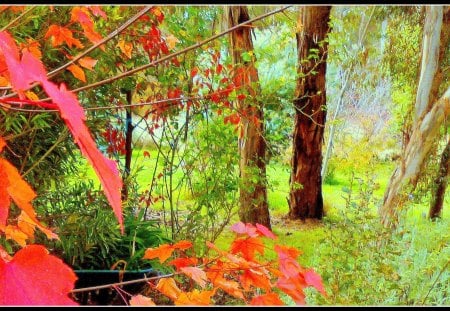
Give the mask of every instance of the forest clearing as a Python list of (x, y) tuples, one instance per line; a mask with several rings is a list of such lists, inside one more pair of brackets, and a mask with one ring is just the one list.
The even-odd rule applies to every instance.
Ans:
[(0, 16), (0, 305), (21, 305), (224, 306), (286, 305), (327, 306), (450, 306), (450, 200), (447, 189), (449, 172), (450, 54), (450, 6), (436, 5), (385, 6), (381, 5), (269, 5), (1, 5)]

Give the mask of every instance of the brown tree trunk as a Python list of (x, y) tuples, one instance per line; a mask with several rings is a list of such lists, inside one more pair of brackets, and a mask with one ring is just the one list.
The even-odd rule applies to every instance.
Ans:
[(387, 227), (395, 227), (398, 221), (398, 213), (403, 207), (408, 197), (407, 191), (412, 191), (416, 185), (427, 157), (432, 149), (436, 146), (435, 141), (439, 133), (440, 126), (447, 123), (446, 119), (449, 108), (449, 88), (440, 100), (436, 102), (443, 75), (441, 66), (448, 44), (450, 34), (449, 21), (450, 7), (434, 6), (427, 6), (423, 37), (420, 75), (415, 105), (415, 114), (412, 134), (404, 150), (399, 166), (395, 169), (385, 193), (384, 200), (379, 212), (383, 223)]
[(296, 94), (294, 105), (296, 110), (293, 137), (293, 144), (292, 169), (290, 179), (289, 210), (288, 218), (295, 219), (315, 218), (320, 220), (323, 216), (322, 179), (321, 175), (323, 134), (326, 117), (326, 97), (325, 82), (327, 51), (328, 43), (324, 41), (329, 29), (329, 24), (331, 6), (306, 6), (300, 8), (298, 24), (300, 28), (297, 33), (298, 65), (299, 77), (297, 81)]
[[(266, 146), (264, 138), (264, 127), (263, 104), (257, 98), (260, 94), (260, 90), (258, 73), (254, 63), (253, 44), (251, 36), (251, 25), (247, 25), (230, 33), (232, 56), (233, 61), (236, 70), (235, 81), (238, 85), (243, 85), (247, 92), (246, 98), (238, 101), (238, 109), (241, 117), (239, 126), (240, 130), (238, 145), (240, 156), (240, 175), (241, 179), (240, 194), (240, 204), (239, 215), (242, 222), (255, 224), (259, 223), (271, 229), (270, 218), (267, 200), (265, 155), (266, 151)], [(229, 27), (233, 27), (240, 23), (249, 20), (248, 10), (246, 6), (230, 6), (228, 9), (228, 21)], [(242, 54), (247, 52), (250, 59), (243, 59)]]
[(447, 187), (448, 181), (450, 161), (450, 140), (449, 140), (442, 154), (440, 163), (440, 167), (438, 172), (438, 176), (436, 177), (435, 182), (436, 188), (432, 195), (429, 213), (429, 218), (433, 219), (441, 217), (441, 213), (442, 211), (445, 193)]

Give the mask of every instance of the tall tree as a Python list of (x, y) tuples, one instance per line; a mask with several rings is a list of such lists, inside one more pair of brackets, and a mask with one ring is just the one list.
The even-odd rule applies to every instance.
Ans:
[(324, 137), (324, 127), (326, 119), (326, 95), (325, 84), (326, 64), (328, 44), (325, 38), (330, 29), (329, 25), (331, 6), (302, 6), (299, 11), (298, 28), (296, 33), (298, 54), (298, 77), (294, 104), (295, 110), (295, 120), (293, 136), (293, 144), (292, 169), (290, 179), (289, 210), (289, 218), (312, 218), (321, 219), (323, 215), (322, 178), (321, 174), (322, 156), (322, 145)]
[[(441, 156), (439, 168), (437, 175), (434, 182), (435, 189), (433, 189), (432, 198), (430, 203), (429, 218), (433, 219), (441, 216), (443, 206), (444, 198), (448, 182), (448, 177), (450, 173), (449, 167), (450, 159), (450, 140), (448, 140), (443, 152)], [(441, 42), (442, 42), (439, 53), (440, 63), (445, 57), (445, 53), (449, 54), (448, 48), (448, 44), (450, 36), (450, 6), (446, 6), (444, 10), (443, 23), (443, 27), (441, 33)], [(442, 75), (443, 71), (441, 68), (439, 75)], [(446, 59), (448, 60), (448, 55)], [(442, 69), (442, 63), (441, 66)]]
[(411, 191), (416, 185), (427, 158), (432, 149), (439, 134), (440, 126), (445, 123), (450, 109), (449, 95), (450, 87), (437, 102), (439, 88), (442, 81), (442, 72), (440, 66), (445, 53), (448, 41), (447, 27), (443, 27), (444, 11), (444, 6), (427, 6), (422, 45), (422, 60), (418, 87), (415, 104), (415, 113), (412, 133), (409, 141), (406, 146), (399, 165), (394, 172), (385, 193), (383, 204), (379, 211), (385, 226), (395, 226), (398, 220), (398, 214), (408, 197), (406, 192)]
[[(232, 58), (236, 71), (235, 81), (239, 85), (244, 86), (248, 94), (245, 99), (238, 100), (238, 109), (240, 112), (240, 126), (241, 132), (239, 136), (238, 146), (240, 155), (240, 174), (241, 178), (240, 195), (240, 207), (239, 212), (240, 220), (244, 222), (254, 223), (259, 223), (271, 229), (269, 212), (267, 200), (265, 155), (266, 151), (266, 143), (264, 139), (264, 127), (263, 104), (258, 98), (260, 91), (259, 79), (257, 70), (255, 66), (255, 59), (253, 51), (253, 44), (251, 36), (251, 25), (247, 25), (230, 33), (231, 50)], [(228, 9), (228, 23), (229, 27), (233, 27), (240, 23), (249, 20), (248, 10), (246, 6), (230, 6)]]

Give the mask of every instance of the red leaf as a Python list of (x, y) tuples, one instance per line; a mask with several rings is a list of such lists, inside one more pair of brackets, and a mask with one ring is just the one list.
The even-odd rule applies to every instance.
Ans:
[(107, 19), (107, 15), (106, 14), (100, 7), (101, 6), (94, 5), (92, 6), (88, 6), (88, 7), (94, 15), (95, 16), (100, 16), (104, 18), (105, 19)]
[(75, 273), (60, 259), (49, 254), (47, 250), (42, 245), (29, 245), (17, 252), (9, 263), (3, 259), (0, 259), (0, 305), (76, 305), (76, 303), (68, 297), (69, 292), (74, 288), (76, 277)]
[(197, 267), (183, 267), (179, 269), (185, 274), (191, 278), (198, 284), (203, 288), (206, 286), (207, 277), (205, 271)]
[(255, 252), (259, 252), (262, 256), (264, 253), (264, 245), (262, 241), (258, 238), (248, 237), (250, 238), (245, 238), (235, 239), (232, 244), (231, 247), (231, 253), (234, 254), (241, 252), (243, 256), (244, 259), (249, 260), (253, 260), (255, 255)]
[(245, 224), (242, 222), (238, 222), (231, 226), (231, 230), (239, 234), (247, 235), (251, 237), (256, 237), (260, 234), (258, 234), (256, 229), (253, 225), (249, 223)]
[(196, 67), (194, 67), (191, 71), (190, 75), (191, 77), (192, 78), (196, 76), (198, 72), (198, 68)]
[(306, 283), (302, 282), (299, 278), (289, 278), (283, 277), (278, 279), (276, 286), (291, 297), (296, 303), (297, 304), (304, 305), (305, 303), (305, 295), (302, 288), (306, 287)]
[(150, 153), (148, 151), (144, 151), (143, 154), (144, 157), (146, 157), (150, 158)]
[(257, 223), (256, 226), (257, 231), (262, 235), (274, 240), (277, 239), (277, 236), (272, 233), (268, 228), (263, 225)]
[(71, 21), (74, 22), (79, 22), (82, 26), (83, 28), (86, 27), (92, 28), (94, 26), (93, 22), (90, 17), (88, 9), (85, 7), (79, 7), (77, 6), (72, 9), (71, 14)]
[(308, 269), (303, 275), (306, 283), (307, 285), (315, 287), (317, 290), (325, 296), (327, 295), (322, 282), (321, 276), (311, 269)]
[(98, 149), (87, 127), (84, 122), (85, 118), (84, 112), (74, 94), (66, 89), (64, 84), (59, 88), (49, 80), (44, 80), (43, 85), (46, 92), (58, 106), (61, 115), (72, 134), (82, 153), (94, 169), (102, 185), (106, 196), (118, 220), (122, 233), (124, 233), (121, 198), (122, 180), (119, 174), (116, 163), (112, 160), (106, 158)]
[(272, 292), (262, 295), (253, 297), (250, 303), (250, 305), (284, 305), (284, 304), (279, 297), (278, 294)]

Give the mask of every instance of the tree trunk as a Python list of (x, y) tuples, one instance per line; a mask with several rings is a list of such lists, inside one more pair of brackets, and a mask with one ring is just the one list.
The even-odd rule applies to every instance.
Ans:
[[(266, 144), (264, 138), (264, 126), (263, 103), (258, 100), (260, 90), (258, 73), (254, 63), (253, 45), (251, 35), (251, 25), (247, 25), (230, 33), (230, 37), (233, 62), (236, 70), (236, 74), (234, 80), (237, 85), (243, 85), (247, 92), (246, 98), (238, 101), (238, 110), (240, 113), (240, 122), (239, 126), (240, 130), (238, 145), (240, 156), (240, 175), (241, 179), (240, 194), (240, 203), (239, 216), (241, 221), (245, 223), (261, 224), (271, 229), (270, 218), (267, 200), (265, 155), (266, 151)], [(228, 21), (229, 27), (233, 27), (240, 23), (249, 20), (248, 10), (246, 6), (230, 6), (228, 9)], [(246, 52), (250, 59), (243, 59), (242, 54)]]
[(442, 211), (445, 193), (448, 182), (449, 171), (450, 161), (450, 140), (448, 140), (446, 147), (442, 153), (438, 175), (435, 180), (436, 190), (433, 192), (430, 207), (429, 214), (429, 218), (433, 219), (441, 217), (441, 213)]
[[(326, 117), (326, 99), (325, 82), (327, 51), (328, 43), (324, 40), (329, 30), (329, 24), (331, 6), (306, 6), (300, 8), (298, 25), (302, 28), (296, 33), (298, 54), (298, 69), (299, 77), (297, 81), (296, 94), (294, 105), (296, 111), (293, 138), (293, 144), (292, 169), (290, 179), (289, 210), (288, 216), (293, 219), (299, 219), (312, 218), (321, 219), (323, 215), (322, 180), (321, 174), (323, 134)], [(313, 54), (316, 57), (307, 57)]]
[(387, 227), (395, 227), (398, 220), (398, 214), (408, 197), (407, 191), (409, 186), (414, 186), (417, 182), (422, 167), (433, 145), (434, 140), (438, 137), (441, 125), (448, 126), (447, 119), (450, 113), (450, 87), (446, 92), (427, 114), (423, 116), (415, 126), (408, 144), (405, 150), (401, 165), (397, 167), (392, 176), (384, 197), (384, 202), (380, 209), (380, 214), (382, 218), (382, 223)]
[(443, 78), (442, 70), (440, 67), (446, 51), (450, 32), (448, 27), (450, 10), (441, 6), (427, 6), (422, 47), (422, 61), (415, 106), (415, 113), (412, 134), (406, 146), (399, 166), (395, 169), (385, 193), (383, 204), (380, 209), (383, 224), (387, 227), (395, 227), (398, 221), (398, 214), (406, 201), (408, 196), (405, 192), (412, 190), (416, 185), (427, 157), (430, 152), (439, 133), (439, 129), (442, 124), (448, 122), (442, 117), (448, 115), (449, 103), (449, 88), (439, 101), (439, 107), (435, 107), (440, 85)]

